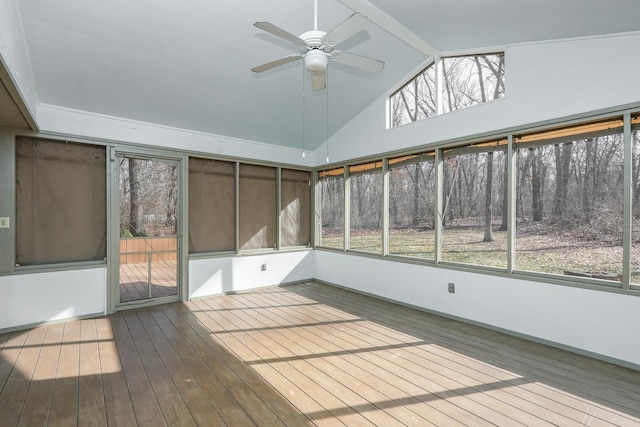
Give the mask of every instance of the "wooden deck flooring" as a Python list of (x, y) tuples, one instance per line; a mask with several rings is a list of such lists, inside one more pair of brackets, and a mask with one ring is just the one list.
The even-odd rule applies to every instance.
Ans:
[(69, 322), (0, 335), (0, 426), (79, 425), (157, 426), (166, 425), (291, 426), (314, 425), (440, 426), (463, 425), (535, 426), (554, 425), (567, 426), (640, 425), (640, 373), (598, 361), (313, 282), (121, 312), (105, 318)]
[(170, 260), (166, 261), (155, 261), (151, 263), (151, 296), (149, 296), (149, 265), (145, 263), (120, 264), (120, 302), (126, 302), (158, 297), (168, 296), (177, 294), (177, 265), (175, 260)]

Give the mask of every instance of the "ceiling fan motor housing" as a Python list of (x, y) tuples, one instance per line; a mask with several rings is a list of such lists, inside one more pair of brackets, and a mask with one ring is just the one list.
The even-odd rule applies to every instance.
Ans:
[(326, 46), (323, 41), (323, 37), (327, 34), (323, 31), (314, 30), (303, 33), (300, 37), (304, 41), (308, 51), (304, 56), (304, 65), (307, 70), (313, 73), (322, 73), (327, 69), (328, 58), (324, 50)]

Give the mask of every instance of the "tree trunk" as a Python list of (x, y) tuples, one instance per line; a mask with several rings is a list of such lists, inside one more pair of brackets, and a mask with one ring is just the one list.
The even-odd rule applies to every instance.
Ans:
[(529, 152), (533, 157), (531, 165), (532, 171), (532, 220), (538, 222), (543, 220), (543, 209), (542, 186), (542, 177), (541, 152), (542, 148), (532, 149)]
[(129, 159), (129, 176), (130, 198), (129, 232), (130, 232), (132, 236), (145, 236), (144, 223), (144, 212), (140, 179), (142, 174), (142, 160), (133, 159)]
[(595, 176), (594, 178), (595, 169), (591, 167), (594, 166), (594, 159), (595, 157), (592, 146), (594, 139), (592, 138), (587, 140), (585, 146), (586, 150), (585, 157), (585, 165), (582, 193), (582, 202), (583, 220), (589, 221), (591, 214), (591, 207), (592, 209), (591, 198), (594, 196), (593, 191), (593, 182), (595, 182)]
[(565, 214), (567, 201), (569, 176), (570, 172), (570, 163), (572, 147), (572, 142), (562, 143), (562, 148), (559, 143), (554, 146), (554, 150), (556, 169), (556, 189), (554, 203), (554, 215), (556, 218)]
[(414, 228), (419, 226), (420, 221), (420, 217), (419, 206), (421, 189), (420, 186), (420, 180), (421, 168), (419, 163), (413, 164), (414, 170), (414, 187), (412, 205), (412, 225)]
[(492, 228), (492, 192), (493, 170), (493, 152), (489, 152), (487, 155), (486, 180), (485, 197), (485, 226), (483, 242), (489, 242), (493, 241)]
[(503, 177), (502, 200), (502, 220), (501, 225), (499, 229), (501, 231), (507, 231), (508, 225), (508, 163), (507, 165), (508, 160), (505, 152), (503, 156), (505, 160), (503, 171)]

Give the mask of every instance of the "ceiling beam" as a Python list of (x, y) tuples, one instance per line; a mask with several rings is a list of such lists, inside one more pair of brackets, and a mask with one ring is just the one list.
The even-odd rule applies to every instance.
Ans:
[(340, 0), (341, 2), (355, 11), (369, 18), (369, 20), (407, 44), (430, 57), (440, 56), (440, 52), (427, 42), (403, 25), (371, 3), (367, 0)]

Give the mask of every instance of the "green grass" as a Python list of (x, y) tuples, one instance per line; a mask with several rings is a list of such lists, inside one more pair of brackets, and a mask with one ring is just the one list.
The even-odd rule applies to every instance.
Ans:
[[(597, 272), (613, 274), (622, 274), (622, 246), (605, 246), (595, 241), (581, 240), (568, 235), (549, 234), (518, 235), (516, 241), (516, 269), (527, 271), (558, 274), (562, 275), (566, 270), (582, 272)], [(483, 242), (483, 230), (474, 228), (444, 230), (441, 260), (465, 264), (503, 268), (507, 268), (507, 232), (493, 231), (494, 242)], [(434, 260), (434, 232), (400, 231), (392, 230), (390, 237), (389, 254)], [(382, 242), (381, 233), (373, 234), (351, 234), (351, 249), (382, 254)], [(640, 243), (632, 253), (632, 283), (640, 283)], [(323, 237), (323, 246), (342, 249), (343, 241), (341, 236)]]

